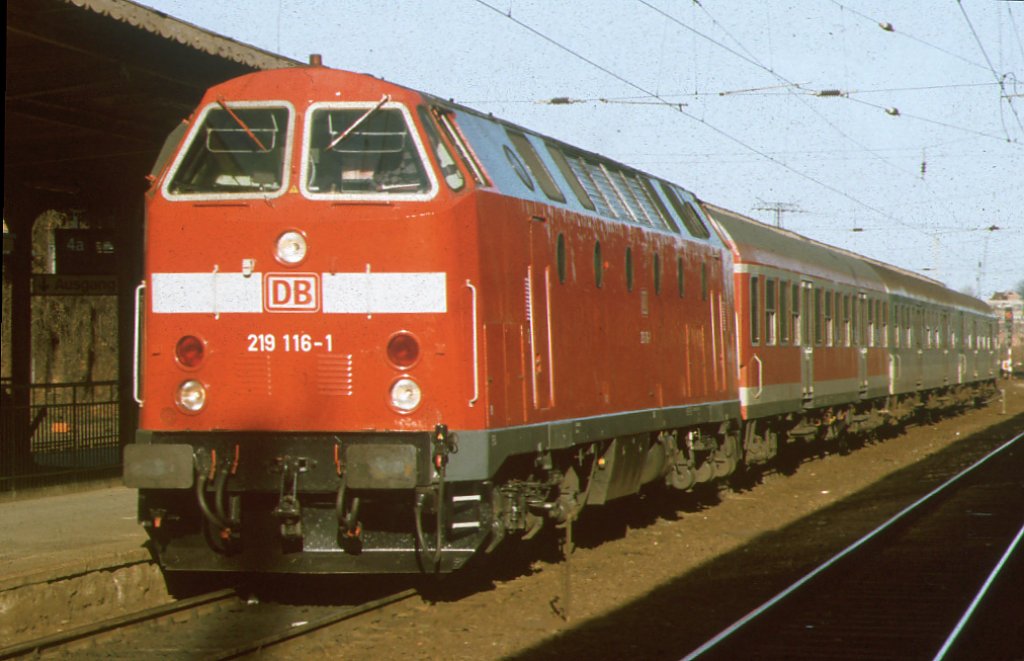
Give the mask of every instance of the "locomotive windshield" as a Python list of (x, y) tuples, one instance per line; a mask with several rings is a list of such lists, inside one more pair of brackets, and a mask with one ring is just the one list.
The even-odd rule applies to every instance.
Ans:
[(192, 135), (183, 157), (179, 158), (167, 187), (168, 194), (174, 196), (218, 194), (263, 194), (281, 192), (283, 186), (289, 110), (282, 107), (240, 107), (221, 103), (210, 107), (203, 116), (199, 128)]
[(340, 196), (378, 194), (395, 195), (428, 193), (433, 183), (422, 155), (422, 146), (404, 110), (385, 106), (386, 99), (374, 106), (345, 107), (324, 107), (313, 110), (309, 122), (307, 155), (304, 178), (305, 188), (311, 195)]

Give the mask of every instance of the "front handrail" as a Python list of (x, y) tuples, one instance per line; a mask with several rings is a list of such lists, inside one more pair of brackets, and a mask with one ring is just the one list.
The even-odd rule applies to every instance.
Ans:
[(140, 360), (141, 338), (142, 316), (142, 307), (140, 304), (140, 297), (146, 288), (146, 284), (144, 280), (135, 288), (134, 310), (135, 316), (135, 323), (133, 343), (133, 368), (132, 375), (133, 381), (132, 394), (133, 398), (139, 406), (143, 406), (143, 400), (140, 393)]
[(757, 354), (753, 354), (752, 361), (756, 361), (758, 368), (758, 387), (756, 392), (754, 396), (755, 399), (759, 399), (763, 391), (763, 363)]
[(464, 285), (470, 289), (472, 300), (472, 342), (473, 364), (473, 396), (468, 403), (470, 407), (474, 407), (479, 398), (479, 351), (478, 342), (477, 289), (467, 278)]

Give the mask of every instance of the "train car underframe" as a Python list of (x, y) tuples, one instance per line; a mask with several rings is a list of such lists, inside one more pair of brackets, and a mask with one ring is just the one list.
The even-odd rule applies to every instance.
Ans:
[(645, 484), (660, 483), (682, 490), (731, 474), (743, 459), (737, 424), (727, 421), (679, 429), (644, 432), (560, 448), (509, 456), (489, 479), (448, 480), (446, 466), (458, 449), (457, 436), (440, 425), (431, 433), (353, 434), (193, 433), (143, 433), (125, 455), (126, 483), (140, 489), (139, 518), (150, 536), (152, 549), (164, 570), (178, 572), (359, 573), (431, 573), (456, 571), (481, 549), (490, 552), (510, 533), (531, 539), (548, 523), (562, 524), (578, 516), (585, 506), (602, 504), (637, 493)]
[(732, 420), (637, 433), (514, 454), (500, 460), (500, 468), (477, 479), (449, 479), (447, 467), (460, 450), (458, 436), (439, 424), (432, 433), (140, 433), (139, 441), (125, 452), (126, 482), (140, 489), (139, 518), (149, 533), (154, 553), (165, 570), (289, 573), (442, 573), (457, 570), (479, 551), (490, 552), (511, 533), (530, 539), (549, 523), (560, 525), (577, 517), (583, 508), (639, 493), (643, 486), (660, 484), (682, 490), (731, 475), (742, 464), (754, 466), (771, 462), (783, 447), (800, 441), (833, 444), (841, 450), (856, 439), (868, 439), (886, 426), (897, 428), (908, 421), (981, 403), (995, 392), (992, 382), (873, 399), (855, 405), (835, 406), (748, 420), (742, 427)]
[(986, 381), (968, 384), (944, 387), (939, 389), (894, 395), (847, 405), (823, 407), (800, 412), (753, 418), (745, 423), (743, 431), (743, 463), (750, 466), (768, 463), (776, 457), (783, 446), (793, 443), (833, 443), (843, 452), (853, 442), (872, 438), (886, 428), (895, 430), (916, 420), (928, 421), (937, 416), (958, 412), (966, 408), (981, 406), (996, 394), (995, 382)]

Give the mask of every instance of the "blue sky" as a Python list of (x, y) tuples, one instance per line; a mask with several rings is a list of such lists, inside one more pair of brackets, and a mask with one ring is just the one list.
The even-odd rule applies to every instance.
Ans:
[(213, 32), (300, 60), (319, 52), (328, 66), (364, 72), (460, 102), (678, 182), (706, 200), (829, 243), (931, 276), (954, 288), (987, 295), (1024, 281), (1024, 3), (987, 0), (914, 2), (786, 0), (780, 2), (660, 0), (146, 0), (142, 3)]

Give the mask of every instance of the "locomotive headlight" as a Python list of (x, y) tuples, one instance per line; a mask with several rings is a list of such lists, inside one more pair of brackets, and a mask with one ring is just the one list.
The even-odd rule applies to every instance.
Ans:
[(407, 413), (416, 409), (420, 404), (422, 397), (422, 392), (418, 384), (412, 379), (407, 377), (403, 377), (394, 382), (390, 391), (390, 400), (393, 407), (400, 412)]
[(206, 396), (206, 391), (204, 386), (197, 380), (188, 380), (181, 384), (178, 389), (177, 396), (177, 403), (182, 410), (191, 413), (197, 413), (205, 406)]
[(300, 263), (305, 259), (307, 251), (307, 245), (305, 237), (299, 232), (295, 231), (289, 231), (284, 233), (277, 239), (276, 248), (276, 258), (282, 263), (288, 265), (294, 265)]

